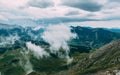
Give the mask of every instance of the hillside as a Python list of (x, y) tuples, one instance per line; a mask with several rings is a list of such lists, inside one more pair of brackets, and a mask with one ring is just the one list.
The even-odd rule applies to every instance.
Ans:
[(73, 43), (77, 44), (77, 43), (83, 46), (88, 46), (94, 48), (98, 48), (108, 43), (109, 43), (114, 40), (119, 39), (120, 39), (120, 33), (116, 33), (102, 28), (94, 28), (82, 27), (78, 26), (76, 27), (71, 27), (73, 28), (72, 31), (76, 33), (78, 35), (78, 39), (74, 40)]
[(110, 28), (112, 29), (108, 29), (106, 30), (111, 30), (109, 31), (120, 33), (120, 28)]
[(120, 40), (116, 40), (118, 41), (114, 41), (100, 48), (94, 52), (89, 54), (82, 59), (81, 60), (80, 59), (78, 63), (67, 71), (63, 71), (57, 74), (54, 75), (110, 75), (108, 74), (113, 75), (119, 75), (120, 73)]
[[(118, 41), (114, 41), (102, 47), (95, 51), (91, 51), (90, 53), (78, 53), (76, 52), (71, 54), (72, 57), (74, 58), (72, 63), (69, 65), (68, 66), (64, 60), (65, 59), (61, 59), (54, 55), (51, 55), (51, 57), (45, 58), (39, 60), (33, 57), (33, 56), (30, 52), (30, 62), (32, 63), (34, 71), (33, 71), (27, 75), (108, 75), (110, 72), (110, 74), (114, 75), (116, 73), (115, 75), (118, 73), (119, 73), (120, 67), (120, 40), (116, 40)], [(18, 49), (16, 50), (8, 51), (1, 55), (0, 56), (0, 72), (5, 75), (25, 75), (25, 71), (23, 67), (20, 64), (21, 60), (25, 65), (26, 58), (27, 60), (26, 56), (19, 54), (22, 49)], [(30, 69), (30, 65), (28, 68)], [(107, 72), (108, 74), (106, 74)]]

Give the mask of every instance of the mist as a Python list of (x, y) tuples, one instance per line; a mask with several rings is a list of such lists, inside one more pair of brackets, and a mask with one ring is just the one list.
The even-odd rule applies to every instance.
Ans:
[(42, 48), (41, 47), (34, 44), (30, 42), (26, 42), (26, 45), (28, 49), (29, 50), (33, 53), (34, 57), (36, 57), (38, 59), (45, 57), (48, 57), (49, 55), (49, 53), (47, 52)]
[(69, 50), (69, 47), (67, 43), (70, 39), (74, 38), (77, 36), (75, 34), (71, 33), (71, 30), (69, 26), (61, 25), (51, 25), (47, 27), (45, 32), (43, 33), (42, 37), (44, 40), (45, 41), (49, 43), (50, 44), (50, 48), (51, 52), (55, 53), (61, 49), (59, 48), (62, 48), (66, 50)]
[(26, 73), (26, 75), (27, 75), (32, 72), (33, 72), (33, 68), (31, 63), (30, 60), (29, 51), (24, 48), (23, 49), (20, 53), (22, 54), (22, 57), (20, 61), (20, 66), (23, 67), (23, 68)]
[[(50, 52), (55, 54), (59, 54), (60, 59), (61, 58), (65, 58), (70, 59), (69, 55), (70, 49), (69, 51), (68, 41), (69, 41), (74, 38), (76, 38), (76, 34), (75, 34), (71, 32), (71, 28), (69, 26), (63, 25), (49, 25), (46, 29), (46, 30), (42, 35), (42, 39), (43, 37), (44, 41), (48, 42), (50, 45)], [(61, 51), (62, 49), (62, 53)]]
[(20, 38), (17, 34), (16, 35), (4, 36), (0, 36), (0, 45), (2, 45), (3, 46), (9, 44), (7, 45), (12, 45), (16, 43), (14, 42), (20, 39)]

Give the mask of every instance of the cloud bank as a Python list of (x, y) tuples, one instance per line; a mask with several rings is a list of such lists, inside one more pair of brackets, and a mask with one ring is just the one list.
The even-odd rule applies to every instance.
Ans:
[[(118, 0), (101, 0), (103, 1), (95, 0), (61, 0), (18, 0), (14, 1), (8, 0), (0, 0), (0, 22), (3, 23), (13, 24), (26, 25), (28, 26), (33, 25), (37, 25), (41, 24), (41, 21), (45, 23), (46, 24), (60, 24), (60, 22), (60, 21), (66, 24), (68, 22), (79, 22), (79, 24), (84, 21), (87, 22), (89, 18), (89, 21), (97, 22), (98, 20), (105, 21), (105, 22), (107, 25), (106, 21), (109, 21), (120, 20), (120, 13), (117, 11), (120, 11), (120, 1)], [(59, 21), (59, 22), (54, 22), (52, 21), (56, 19), (60, 20)], [(100, 25), (100, 23), (96, 23), (96, 25)], [(110, 25), (106, 27), (108, 27), (114, 24), (110, 24)], [(118, 27), (117, 24), (116, 27)], [(75, 20), (70, 20), (73, 19)], [(90, 24), (89, 26), (91, 26)]]

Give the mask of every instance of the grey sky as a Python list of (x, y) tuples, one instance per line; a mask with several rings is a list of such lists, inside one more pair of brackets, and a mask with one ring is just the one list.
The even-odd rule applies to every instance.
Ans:
[[(103, 27), (120, 27), (120, 12), (119, 14), (120, 8), (120, 0), (14, 0), (0, 0), (0, 22), (3, 23), (13, 24), (24, 25), (40, 25), (44, 23), (47, 24), (57, 24), (61, 23), (66, 24), (70, 24), (70, 23), (74, 25), (77, 23), (77, 25), (88, 26), (96, 27), (100, 27), (100, 25)], [(109, 24), (109, 25), (106, 24), (110, 23)]]

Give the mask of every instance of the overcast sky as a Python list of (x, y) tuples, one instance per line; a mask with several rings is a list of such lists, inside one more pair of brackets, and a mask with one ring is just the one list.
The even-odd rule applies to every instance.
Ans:
[(39, 25), (58, 24), (62, 23), (66, 25), (79, 25), (84, 26), (101, 27), (119, 27), (120, 29), (120, 0), (0, 0), (0, 23), (4, 23), (22, 25)]

